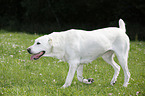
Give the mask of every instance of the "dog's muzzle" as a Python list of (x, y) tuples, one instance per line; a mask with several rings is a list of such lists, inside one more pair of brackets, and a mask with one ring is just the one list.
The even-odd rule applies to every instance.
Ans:
[(43, 56), (45, 53), (45, 51), (42, 51), (38, 53), (34, 54), (31, 52), (31, 48), (27, 48), (28, 53), (33, 55), (31, 57), (30, 59), (33, 60), (33, 59), (36, 60)]

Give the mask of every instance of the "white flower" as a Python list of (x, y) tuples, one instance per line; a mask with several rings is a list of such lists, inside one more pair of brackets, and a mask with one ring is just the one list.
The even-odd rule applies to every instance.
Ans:
[(38, 75), (43, 75), (41, 73)]
[(13, 55), (9, 55), (12, 57), (13, 57)]
[(114, 93), (109, 93), (109, 95), (112, 95)]
[(138, 96), (140, 93), (140, 91), (137, 91), (136, 94)]

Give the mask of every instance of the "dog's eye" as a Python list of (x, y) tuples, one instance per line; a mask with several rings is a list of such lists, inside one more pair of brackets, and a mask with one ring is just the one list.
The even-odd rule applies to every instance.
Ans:
[(37, 45), (42, 44), (39, 42), (37, 42)]

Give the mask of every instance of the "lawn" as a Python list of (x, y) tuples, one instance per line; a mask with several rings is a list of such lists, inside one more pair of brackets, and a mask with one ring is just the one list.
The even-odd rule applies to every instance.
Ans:
[[(128, 62), (129, 69), (131, 74), (130, 83), (127, 88), (123, 87), (124, 77), (123, 70), (121, 69), (120, 73), (117, 80), (117, 83), (113, 86), (110, 85), (110, 82), (113, 76), (114, 72), (113, 67), (108, 64), (101, 58), (99, 58), (91, 63), (86, 65), (84, 65), (84, 77), (87, 78), (94, 78), (95, 82), (90, 85), (87, 85), (82, 83), (77, 80), (77, 78), (76, 73), (71, 86), (65, 89), (63, 89), (59, 88), (64, 84), (67, 74), (68, 70), (68, 64), (65, 62), (58, 62), (59, 60), (55, 58), (45, 57), (40, 58), (39, 60), (33, 61), (30, 60), (30, 55), (27, 53), (26, 48), (33, 44), (35, 39), (41, 35), (35, 35), (17, 32), (12, 33), (4, 30), (0, 30), (0, 86), (0, 96), (109, 96), (107, 95), (116, 96), (135, 96), (136, 94), (140, 96), (145, 96), (145, 42), (137, 41), (131, 41), (129, 57)], [(118, 62), (116, 58), (115, 56), (116, 63), (117, 62)]]

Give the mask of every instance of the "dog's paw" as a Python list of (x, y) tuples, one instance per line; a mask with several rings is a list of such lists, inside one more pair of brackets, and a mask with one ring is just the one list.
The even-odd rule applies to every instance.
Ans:
[(123, 86), (126, 87), (127, 87), (129, 83), (124, 83)]
[(89, 78), (88, 81), (89, 82), (93, 83), (94, 81), (94, 79), (93, 78)]
[(64, 84), (61, 88), (61, 89), (65, 89), (66, 87)]
[(94, 82), (94, 79), (92, 78), (88, 78), (90, 79), (85, 79), (84, 78), (83, 83), (90, 84)]
[(112, 86), (115, 85), (116, 81), (112, 82), (111, 83)]
[(61, 88), (63, 89), (70, 86), (72, 84), (64, 84)]

